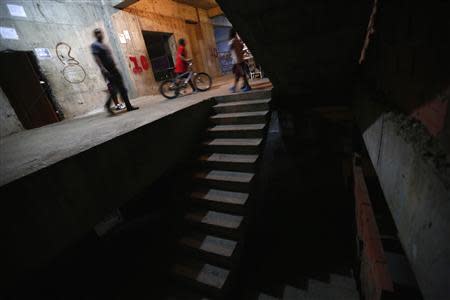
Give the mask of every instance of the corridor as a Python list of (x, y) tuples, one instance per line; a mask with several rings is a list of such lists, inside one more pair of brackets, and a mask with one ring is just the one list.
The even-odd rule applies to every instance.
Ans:
[(450, 2), (441, 0), (353, 1), (346, 3), (324, 1), (238, 0), (110, 0), (94, 1), (5, 0), (0, 3), (0, 124), (1, 271), (0, 299), (92, 300), (96, 299), (245, 300), (445, 300), (450, 298), (450, 103)]

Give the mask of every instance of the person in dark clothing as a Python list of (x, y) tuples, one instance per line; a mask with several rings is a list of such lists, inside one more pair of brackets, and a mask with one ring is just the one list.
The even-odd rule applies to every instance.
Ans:
[(109, 113), (113, 114), (111, 107), (111, 103), (114, 97), (117, 97), (117, 93), (120, 93), (128, 111), (135, 110), (139, 108), (132, 106), (130, 102), (128, 97), (127, 90), (124, 84), (123, 79), (113, 59), (111, 51), (109, 47), (103, 43), (104, 35), (101, 29), (98, 28), (94, 30), (94, 34), (96, 41), (91, 44), (91, 50), (95, 60), (101, 71), (104, 78), (108, 81), (110, 85), (109, 89), (110, 91), (110, 95), (107, 100), (105, 106)]

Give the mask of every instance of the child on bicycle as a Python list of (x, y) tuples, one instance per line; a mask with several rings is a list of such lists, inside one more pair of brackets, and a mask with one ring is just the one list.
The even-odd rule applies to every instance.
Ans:
[[(178, 42), (178, 48), (176, 58), (176, 62), (175, 71), (177, 78), (177, 84), (179, 84), (181, 80), (189, 76), (188, 69), (189, 63), (193, 60), (187, 58), (186, 42), (184, 38), (180, 38)], [(194, 93), (198, 91), (190, 78), (189, 83), (192, 88)]]

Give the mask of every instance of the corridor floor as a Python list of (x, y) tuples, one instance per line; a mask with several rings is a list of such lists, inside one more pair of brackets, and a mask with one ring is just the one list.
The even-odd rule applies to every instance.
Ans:
[[(188, 95), (171, 100), (166, 99), (159, 95), (142, 97), (132, 100), (133, 104), (139, 106), (139, 110), (128, 113), (121, 113), (113, 117), (107, 116), (106, 112), (93, 115), (87, 117), (69, 120), (30, 130), (26, 130), (0, 139), (0, 186), (37, 171), (50, 165), (112, 139), (187, 107), (215, 96), (230, 94), (228, 89), (232, 81), (229, 76), (219, 79), (210, 91)], [(264, 82), (269, 82), (266, 78)]]

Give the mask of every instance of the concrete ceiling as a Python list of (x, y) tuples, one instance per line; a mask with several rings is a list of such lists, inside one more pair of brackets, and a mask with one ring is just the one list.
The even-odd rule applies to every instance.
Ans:
[(320, 102), (324, 105), (340, 105), (349, 99), (348, 95), (354, 74), (357, 74), (359, 56), (364, 39), (371, 10), (371, 1), (352, 0), (344, 6), (340, 1), (317, 0), (298, 0), (294, 1), (282, 0), (217, 0), (218, 4), (245, 42), (276, 88), (274, 93), (284, 94), (276, 100), (280, 105), (298, 112), (306, 103), (316, 105)]
[(189, 5), (199, 8), (205, 9), (209, 9), (217, 7), (218, 5), (215, 0), (173, 0), (173, 1), (186, 4)]

